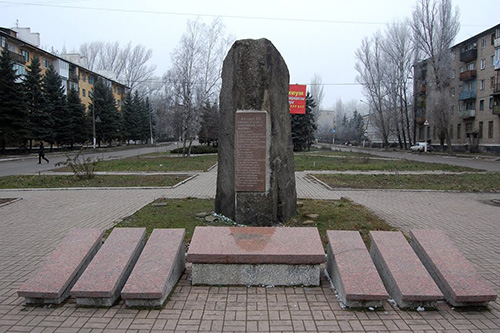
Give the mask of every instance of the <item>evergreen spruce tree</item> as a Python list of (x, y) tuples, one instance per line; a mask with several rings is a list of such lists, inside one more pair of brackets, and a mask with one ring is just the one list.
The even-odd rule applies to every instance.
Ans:
[(46, 102), (42, 87), (43, 78), (41, 73), (40, 60), (38, 56), (34, 56), (23, 79), (23, 84), (27, 111), (29, 116), (29, 124), (32, 136), (31, 139), (38, 141), (49, 141), (52, 137), (52, 130), (54, 126), (52, 117), (46, 112)]
[(111, 88), (107, 86), (103, 79), (99, 78), (94, 85), (91, 108), (94, 107), (94, 110), (96, 122), (96, 134), (98, 143), (107, 142), (111, 145), (113, 139), (121, 140), (122, 136), (123, 118), (121, 113), (117, 109), (115, 100), (113, 96)]
[(307, 92), (306, 99), (306, 114), (291, 114), (291, 129), (292, 139), (294, 147), (294, 151), (300, 151), (305, 149), (309, 149), (314, 142), (314, 134), (317, 128), (314, 112), (313, 114), (312, 110), (316, 105), (312, 97), (309, 92)]
[(23, 91), (21, 83), (18, 83), (18, 76), (13, 68), (14, 62), (10, 57), (9, 52), (5, 47), (0, 57), (0, 143), (3, 153), (5, 153), (6, 144), (14, 144), (25, 145), (26, 141), (29, 137), (29, 120), (24, 101)]
[(47, 112), (53, 121), (52, 136), (46, 139), (51, 145), (56, 142), (60, 145), (65, 145), (70, 143), (72, 134), (71, 118), (67, 106), (67, 102), (61, 78), (52, 65), (50, 65), (43, 79), (43, 89)]
[(69, 138), (69, 143), (72, 149), (75, 143), (84, 143), (90, 140), (91, 132), (91, 119), (87, 114), (85, 105), (83, 105), (79, 96), (79, 92), (73, 89), (68, 92), (67, 101), (67, 106), (70, 120), (71, 134)]
[(141, 99), (141, 110), (140, 114), (141, 122), (141, 138), (145, 144), (146, 143), (147, 143), (150, 137), (150, 124), (149, 103), (146, 99), (142, 98)]
[(200, 130), (198, 134), (200, 144), (206, 143), (209, 147), (212, 143), (214, 147), (217, 145), (219, 128), (219, 113), (217, 105), (215, 104), (211, 107), (208, 101), (203, 109), (201, 117)]
[(123, 102), (122, 110), (123, 118), (123, 133), (124, 139), (128, 141), (131, 140), (137, 140), (137, 123), (136, 114), (134, 111), (134, 105), (131, 93), (128, 92), (124, 101)]
[(139, 95), (137, 89), (134, 94), (133, 101), (135, 117), (137, 124), (137, 140), (146, 141), (149, 135), (149, 121), (146, 108), (145, 107), (145, 103), (143, 99)]

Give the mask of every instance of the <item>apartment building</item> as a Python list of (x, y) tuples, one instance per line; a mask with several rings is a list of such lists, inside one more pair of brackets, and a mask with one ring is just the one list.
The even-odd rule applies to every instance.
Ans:
[[(448, 90), (451, 102), (451, 115), (449, 131), (453, 148), (459, 151), (469, 151), (500, 152), (500, 24), (499, 24), (455, 45), (450, 49), (451, 55), (450, 59), (451, 63), (450, 83)], [(431, 140), (433, 145), (439, 145), (440, 141), (439, 134), (433, 123), (433, 115), (426, 110), (426, 97), (428, 88), (425, 84), (426, 70), (425, 61), (415, 66), (415, 118), (417, 130), (417, 140), (422, 141)]]
[(15, 63), (14, 67), (18, 75), (25, 75), (28, 67), (31, 63), (34, 57), (38, 56), (43, 75), (51, 63), (61, 78), (65, 93), (70, 89), (74, 89), (79, 92), (82, 103), (88, 108), (91, 102), (92, 93), (94, 84), (99, 78), (103, 80), (107, 86), (111, 88), (115, 100), (119, 111), (122, 105), (129, 88), (121, 83), (85, 68), (81, 65), (47, 51), (40, 48), (40, 34), (31, 32), (29, 28), (0, 28), (0, 52), (7, 49)]

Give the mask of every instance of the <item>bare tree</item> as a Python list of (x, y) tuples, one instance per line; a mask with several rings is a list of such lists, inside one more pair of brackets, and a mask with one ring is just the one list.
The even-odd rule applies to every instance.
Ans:
[(392, 86), (389, 91), (390, 95), (393, 97), (392, 104), (396, 114), (394, 115), (396, 131), (400, 142), (400, 147), (406, 149), (408, 141), (411, 146), (410, 127), (410, 123), (411, 117), (409, 107), (409, 102), (411, 99), (411, 95), (409, 87), (412, 75), (412, 67), (414, 60), (414, 51), (413, 42), (410, 29), (407, 22), (397, 22), (388, 25), (382, 45), (386, 61), (390, 64), (387, 68), (389, 72), (388, 77), (392, 82)]
[(382, 36), (380, 32), (376, 32), (372, 38), (364, 38), (360, 47), (356, 51), (355, 55), (358, 61), (355, 66), (358, 73), (356, 80), (363, 86), (364, 92), (370, 106), (371, 116), (374, 126), (379, 132), (382, 138), (384, 148), (388, 150), (389, 144), (389, 135), (391, 131), (390, 110), (387, 101), (387, 87), (382, 84), (387, 79), (386, 75), (387, 71), (387, 63), (383, 57)]
[(311, 80), (310, 86), (310, 90), (311, 94), (315, 101), (316, 105), (312, 110), (315, 115), (316, 119), (319, 119), (319, 114), (321, 107), (322, 102), (324, 98), (324, 88), (322, 82), (322, 77), (318, 74), (314, 74), (313, 78)]
[(178, 46), (171, 55), (172, 67), (164, 76), (164, 81), (167, 86), (167, 90), (171, 92), (175, 99), (174, 108), (177, 113), (181, 114), (182, 124), (181, 139), (183, 143), (183, 149), (184, 155), (189, 155), (192, 143), (198, 131), (201, 111), (204, 106), (212, 104), (217, 101), (220, 89), (220, 77), (224, 55), (229, 45), (229, 37), (224, 36), (224, 26), (220, 20), (216, 19), (209, 26), (199, 20), (188, 21), (186, 31), (183, 35)]
[(85, 61), (84, 66), (93, 71), (104, 71), (114, 76), (114, 78), (132, 89), (136, 89), (150, 80), (154, 74), (156, 67), (153, 65), (149, 66), (148, 63), (152, 56), (152, 49), (147, 50), (144, 46), (139, 44), (132, 48), (130, 41), (125, 47), (121, 47), (118, 42), (109, 42), (105, 43), (100, 41), (85, 43), (80, 46), (80, 54), (84, 57)]
[(417, 47), (427, 59), (425, 60), (427, 65), (427, 75), (426, 79), (428, 96), (426, 103), (427, 112), (432, 115), (432, 119), (439, 133), (443, 133), (446, 140), (449, 152), (452, 153), (451, 139), (449, 134), (450, 120), (450, 101), (446, 89), (449, 84), (451, 67), (450, 56), (450, 48), (460, 28), (458, 7), (453, 13), (451, 0), (419, 0), (413, 14), (413, 19), (411, 23), (415, 43)]

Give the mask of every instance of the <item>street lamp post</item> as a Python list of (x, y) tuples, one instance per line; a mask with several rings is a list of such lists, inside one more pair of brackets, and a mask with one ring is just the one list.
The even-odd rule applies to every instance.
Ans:
[(92, 104), (92, 113), (93, 131), (93, 148), (95, 151), (96, 147), (96, 128), (95, 111), (95, 107), (93, 102)]

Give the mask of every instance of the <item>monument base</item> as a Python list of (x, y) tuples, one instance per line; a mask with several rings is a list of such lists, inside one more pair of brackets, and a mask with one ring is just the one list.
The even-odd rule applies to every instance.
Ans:
[(288, 264), (208, 264), (192, 263), (192, 285), (260, 285), (293, 286), (299, 285), (308, 286), (319, 286), (320, 282), (320, 264), (302, 264), (298, 265)]

